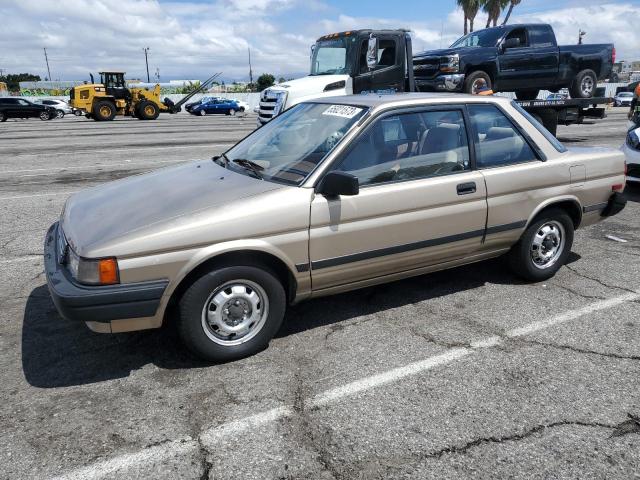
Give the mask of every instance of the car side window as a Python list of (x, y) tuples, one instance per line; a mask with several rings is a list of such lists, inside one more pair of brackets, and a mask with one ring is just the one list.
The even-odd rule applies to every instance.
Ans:
[(555, 46), (555, 37), (553, 31), (550, 26), (542, 25), (536, 25), (529, 27), (530, 42), (532, 46), (540, 48), (547, 47), (551, 47)]
[(527, 37), (527, 33), (525, 28), (516, 28), (507, 35), (506, 40), (510, 39), (515, 38), (519, 39), (520, 43), (519, 42), (519, 47), (527, 47), (528, 45)]
[[(396, 41), (393, 39), (379, 39), (378, 44), (378, 64), (373, 70), (373, 71), (389, 67), (395, 65), (396, 55)], [(362, 41), (360, 59), (360, 73), (367, 73), (371, 71), (367, 65), (366, 56), (368, 39)]]
[(474, 137), (476, 156), (476, 164), (478, 168), (488, 168), (538, 160), (535, 153), (507, 116), (494, 105), (468, 105), (468, 111), (474, 131)]
[(461, 172), (470, 169), (468, 143), (462, 111), (458, 110), (438, 110), (391, 115), (375, 121), (355, 142), (338, 166), (337, 170), (349, 173), (357, 177), (361, 186), (418, 179)]
[(31, 104), (27, 101), (22, 99), (19, 99), (18, 102), (21, 105), (27, 106)]

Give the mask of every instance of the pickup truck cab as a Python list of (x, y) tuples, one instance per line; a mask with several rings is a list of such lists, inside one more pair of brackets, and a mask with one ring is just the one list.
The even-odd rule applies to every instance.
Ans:
[(530, 282), (551, 278), (563, 265), (571, 249), (575, 229), (588, 226), (620, 211), (625, 205), (619, 194), (625, 183), (625, 160), (621, 150), (598, 148), (566, 149), (516, 103), (506, 98), (412, 93), (389, 95), (361, 95), (325, 98), (294, 106), (232, 147), (224, 155), (123, 179), (74, 194), (67, 201), (60, 218), (45, 235), (44, 260), (49, 289), (59, 313), (70, 320), (83, 321), (96, 332), (118, 332), (160, 327), (175, 305), (179, 332), (187, 346), (206, 359), (223, 362), (255, 353), (266, 347), (281, 325), (287, 304), (507, 255), (512, 271)]
[(545, 24), (515, 24), (495, 27), (472, 32), (453, 43), (449, 48), (422, 52), (414, 55), (414, 72), (417, 88), (421, 90), (474, 92), (478, 81), (483, 78), (495, 92), (514, 91), (518, 99), (527, 100), (535, 99), (542, 88), (556, 92), (563, 88), (568, 88), (572, 98), (589, 98), (593, 96), (598, 81), (609, 77), (615, 58), (614, 44), (593, 44), (558, 46), (552, 26)]

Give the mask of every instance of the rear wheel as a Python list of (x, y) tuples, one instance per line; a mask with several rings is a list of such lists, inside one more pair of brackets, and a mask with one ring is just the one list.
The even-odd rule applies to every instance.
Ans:
[(5, 122), (7, 120), (7, 116), (5, 112), (0, 112), (0, 122)]
[(158, 106), (154, 103), (147, 100), (140, 103), (136, 110), (140, 119), (145, 120), (154, 120), (158, 118), (160, 112)]
[(286, 306), (286, 296), (283, 286), (276, 277), (268, 270), (251, 266), (236, 266), (220, 268), (207, 273), (194, 282), (186, 291), (179, 302), (179, 320), (178, 329), (183, 340), (187, 347), (200, 357), (210, 361), (221, 362), (233, 360), (257, 353), (268, 346), (269, 341), (277, 332), (282, 322)]
[(204, 116), (206, 115), (206, 111), (203, 109), (204, 110), (200, 110), (199, 113), (200, 116)]
[(569, 89), (572, 98), (589, 98), (593, 97), (597, 83), (597, 77), (594, 71), (586, 68), (578, 73), (575, 78)]
[(95, 121), (109, 121), (114, 119), (116, 115), (116, 107), (111, 101), (103, 100), (96, 103), (93, 109), (92, 115)]
[(492, 89), (492, 83), (491, 79), (487, 73), (483, 71), (475, 71), (466, 76), (464, 84), (464, 93), (474, 94), (478, 93), (479, 86), (483, 83), (479, 80), (483, 79), (489, 89)]
[(60, 119), (64, 118), (65, 115), (64, 111), (60, 110), (57, 110), (56, 113), (56, 118)]
[(49, 111), (42, 111), (41, 113), (40, 111), (39, 117), (42, 121), (46, 121), (51, 119), (51, 113), (50, 115)]
[(526, 230), (519, 241), (512, 248), (508, 255), (508, 259), (511, 270), (517, 275), (527, 280), (534, 281), (542, 281), (552, 277), (566, 261), (571, 249), (574, 233), (573, 221), (563, 209), (552, 208), (542, 212)]
[(519, 90), (514, 92), (517, 99), (522, 100), (535, 100), (539, 94), (539, 90)]

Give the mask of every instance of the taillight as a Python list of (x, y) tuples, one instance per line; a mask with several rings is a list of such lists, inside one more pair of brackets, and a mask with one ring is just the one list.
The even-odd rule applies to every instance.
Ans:
[(616, 59), (616, 52), (615, 47), (613, 47), (612, 52), (612, 63), (615, 63)]
[(612, 186), (612, 191), (615, 192), (622, 192), (624, 188), (624, 184), (616, 184)]

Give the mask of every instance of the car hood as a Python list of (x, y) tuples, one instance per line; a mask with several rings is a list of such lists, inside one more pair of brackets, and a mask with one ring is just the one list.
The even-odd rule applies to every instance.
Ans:
[[(333, 96), (345, 93), (352, 80), (350, 76), (346, 74), (334, 75), (310, 75), (270, 87), (268, 90), (275, 91), (282, 91), (287, 92), (288, 96), (286, 106), (287, 108), (297, 103), (311, 99), (326, 96)], [(324, 90), (327, 85), (341, 81), (345, 81), (345, 88), (332, 90), (324, 93)]]
[(461, 55), (469, 53), (477, 52), (486, 47), (462, 47), (458, 48), (454, 48), (438, 49), (419, 52), (413, 55), (414, 60), (420, 59), (421, 57), (442, 56), (457, 54)]
[(81, 256), (90, 257), (93, 250), (114, 240), (157, 224), (178, 223), (183, 217), (282, 187), (278, 184), (259, 180), (224, 168), (208, 160), (189, 163), (123, 179), (79, 192), (68, 199), (62, 215), (61, 224), (67, 240), (76, 253)]

